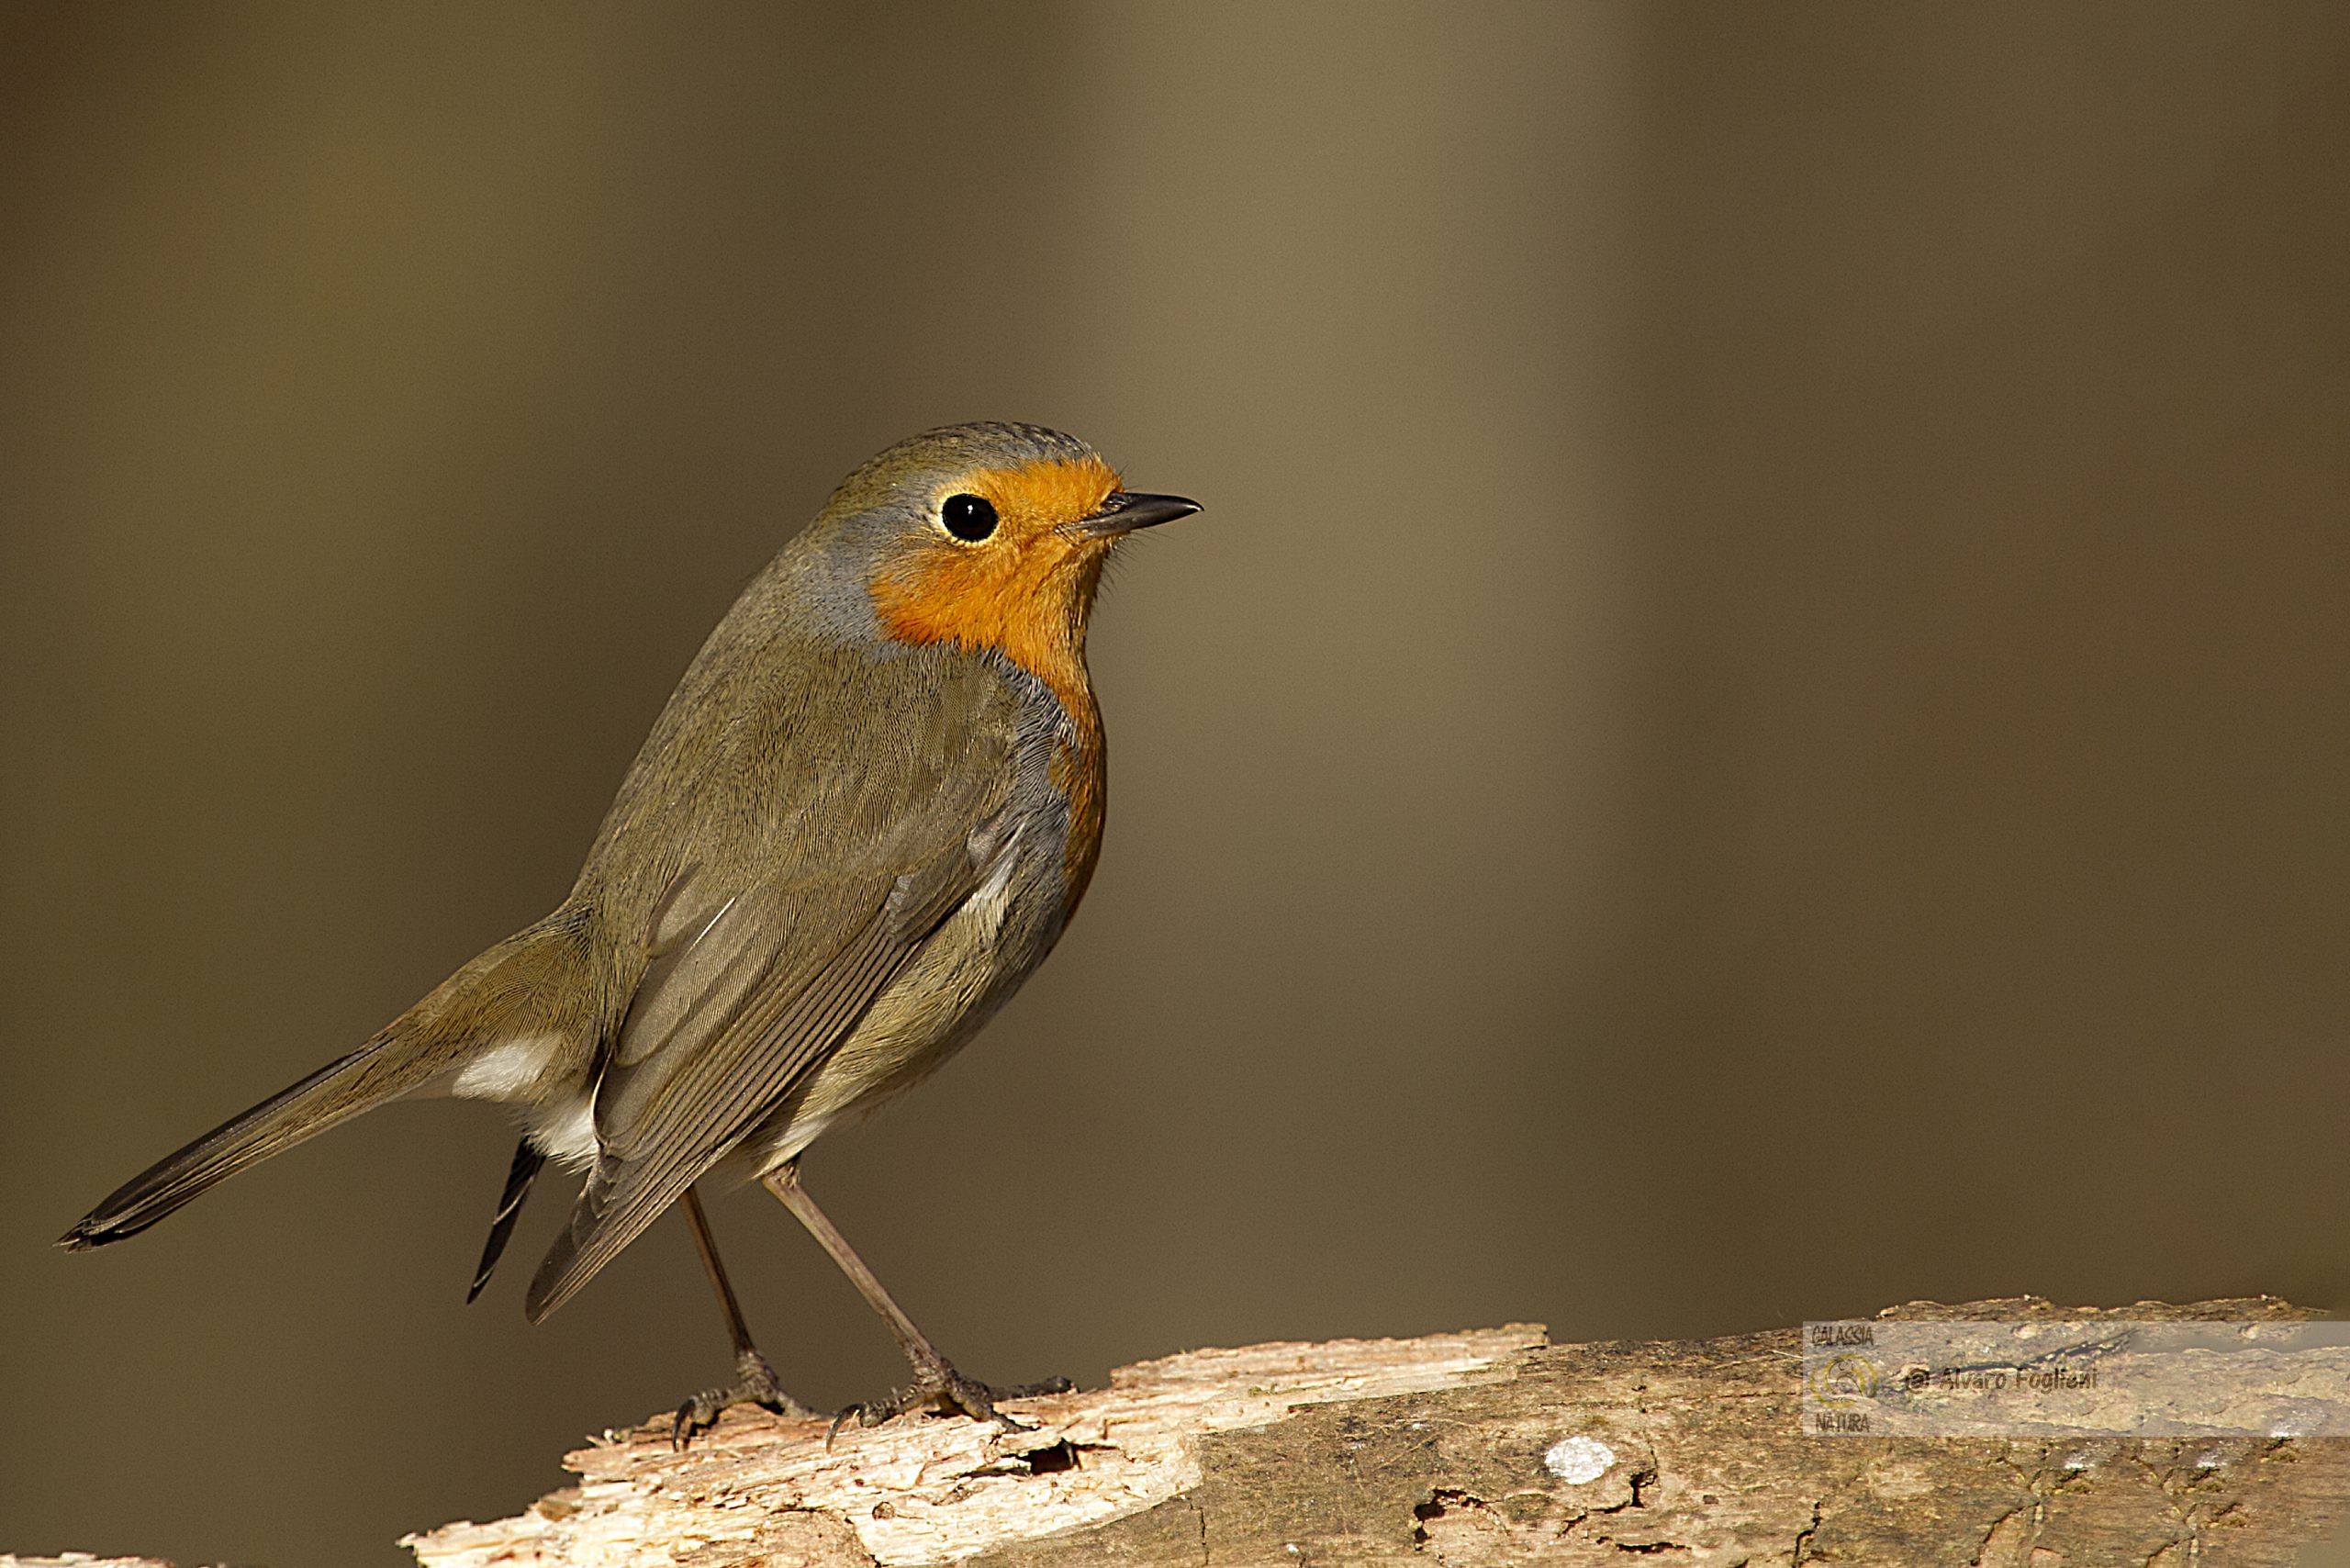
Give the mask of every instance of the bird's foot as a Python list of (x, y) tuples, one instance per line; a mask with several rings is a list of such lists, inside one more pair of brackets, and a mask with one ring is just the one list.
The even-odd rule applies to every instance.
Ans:
[(1007, 1430), (1028, 1430), (1032, 1428), (996, 1409), (996, 1402), (1069, 1393), (1075, 1385), (1069, 1379), (1059, 1377), (1008, 1387), (993, 1387), (967, 1378), (942, 1361), (934, 1367), (917, 1367), (917, 1382), (884, 1401), (848, 1406), (835, 1415), (827, 1435), (827, 1446), (844, 1425), (875, 1426), (913, 1410), (946, 1416), (962, 1415), (976, 1420), (993, 1423)]
[(722, 1413), (738, 1405), (753, 1404), (783, 1417), (807, 1417), (818, 1414), (799, 1403), (783, 1391), (771, 1366), (756, 1350), (746, 1350), (737, 1356), (737, 1381), (730, 1386), (704, 1390), (680, 1405), (676, 1413), (671, 1434), (674, 1450), (684, 1450), (695, 1438), (714, 1426)]

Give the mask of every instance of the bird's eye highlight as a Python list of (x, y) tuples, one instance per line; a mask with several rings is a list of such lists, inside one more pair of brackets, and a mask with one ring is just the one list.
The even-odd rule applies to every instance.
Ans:
[(967, 493), (957, 493), (947, 498), (941, 507), (941, 520), (948, 532), (960, 540), (976, 543), (990, 537), (998, 526), (998, 513), (993, 504), (983, 497)]

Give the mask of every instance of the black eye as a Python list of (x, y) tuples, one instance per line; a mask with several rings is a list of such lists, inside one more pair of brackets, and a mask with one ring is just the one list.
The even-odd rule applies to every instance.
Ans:
[(959, 493), (948, 497), (943, 504), (941, 515), (947, 530), (957, 538), (968, 542), (977, 542), (988, 538), (997, 528), (998, 515), (994, 505), (983, 497), (967, 493)]

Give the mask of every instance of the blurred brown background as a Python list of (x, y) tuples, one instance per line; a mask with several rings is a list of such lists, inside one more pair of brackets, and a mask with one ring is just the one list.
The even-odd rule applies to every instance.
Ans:
[[(462, 1304), (511, 1137), (485, 1106), (397, 1106), (243, 1176), (145, 1238), (87, 1258), (49, 1241), (147, 1161), (355, 1043), (477, 948), (554, 903), (667, 688), (742, 582), (869, 451), (923, 426), (983, 416), (1056, 423), (1210, 511), (1136, 548), (1098, 619), (1093, 658), (1115, 745), (1113, 829), (1084, 918), (983, 1042), (901, 1110), (818, 1149), (809, 1182), (923, 1323), (977, 1376), (1079, 1375), (1185, 1346), (1546, 1320), (1559, 1338), (1692, 1335), (2024, 1290), (2104, 1304), (2266, 1290), (2350, 1305), (2350, 10), (2311, 5), (334, 7), (12, 6), (0, 14), (0, 555), (6, 982), (0, 990), (0, 1549), (97, 1548), (277, 1564), (392, 1563), (400, 1529), (510, 1511), (557, 1481), (561, 1450), (718, 1378), (726, 1347), (681, 1226), (666, 1220), (542, 1331), (516, 1305), (564, 1195), (545, 1193), (490, 1294)], [(888, 1336), (771, 1200), (738, 1193), (714, 1206), (755, 1329), (800, 1396), (828, 1406), (889, 1387), (903, 1371)]]

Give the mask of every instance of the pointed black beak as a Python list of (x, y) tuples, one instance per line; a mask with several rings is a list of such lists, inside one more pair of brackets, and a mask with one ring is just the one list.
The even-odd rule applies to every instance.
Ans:
[(1102, 510), (1078, 525), (1085, 533), (1097, 538), (1115, 537), (1192, 515), (1203, 510), (1198, 502), (1175, 495), (1117, 491), (1109, 496)]

